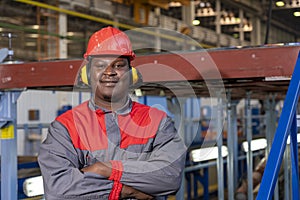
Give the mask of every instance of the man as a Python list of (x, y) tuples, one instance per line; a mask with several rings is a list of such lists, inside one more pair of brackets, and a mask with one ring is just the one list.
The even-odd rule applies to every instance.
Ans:
[(130, 66), (130, 62), (135, 58), (130, 41), (126, 34), (115, 28), (107, 27), (95, 33), (90, 38), (87, 50), (84, 56), (86, 65), (82, 69), (80, 75), (82, 81), (90, 86), (93, 95), (90, 100), (57, 117), (55, 121), (50, 126), (46, 140), (42, 143), (38, 158), (44, 182), (44, 189), (46, 199), (148, 199), (161, 199), (165, 196), (176, 192), (180, 185), (185, 158), (185, 147), (180, 137), (177, 133), (170, 118), (163, 112), (154, 108), (134, 102), (128, 96), (129, 88), (138, 80), (138, 75), (135, 69)]

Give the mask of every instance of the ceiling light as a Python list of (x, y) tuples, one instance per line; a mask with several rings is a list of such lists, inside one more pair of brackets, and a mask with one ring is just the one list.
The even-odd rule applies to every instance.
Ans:
[(300, 17), (300, 11), (296, 11), (292, 14), (296, 17)]
[(193, 20), (192, 24), (196, 26), (200, 24), (200, 20)]
[(245, 24), (243, 27), (243, 31), (248, 32), (252, 31), (253, 29), (252, 25), (250, 24)]
[(285, 6), (285, 2), (283, 1), (278, 1), (275, 3), (277, 7), (281, 7)]
[(26, 34), (26, 37), (31, 38), (38, 38), (39, 36), (39, 34), (35, 34), (34, 33), (30, 34)]
[(203, 8), (207, 5), (203, 2), (200, 2), (199, 6), (202, 8)]
[(34, 29), (38, 30), (40, 27), (39, 25), (32, 25), (31, 28)]
[(183, 5), (179, 2), (177, 2), (173, 1), (169, 3), (169, 7), (180, 7)]
[(67, 36), (72, 36), (70, 37), (74, 36), (74, 32), (67, 32)]
[(26, 41), (25, 46), (30, 47), (35, 47), (36, 46), (36, 42), (27, 42)]
[(206, 7), (211, 7), (211, 5), (208, 1), (206, 4)]

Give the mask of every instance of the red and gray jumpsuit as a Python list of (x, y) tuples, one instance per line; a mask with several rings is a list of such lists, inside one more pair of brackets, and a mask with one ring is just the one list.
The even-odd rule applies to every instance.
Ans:
[[(87, 101), (57, 117), (55, 121), (51, 123), (47, 137), (40, 147), (38, 159), (44, 182), (45, 199), (49, 200), (70, 199), (119, 199), (121, 190), (123, 184), (130, 186), (143, 192), (154, 196), (158, 199), (162, 199), (163, 196), (176, 192), (180, 185), (185, 159), (186, 148), (181, 138), (177, 133), (171, 120), (163, 111), (129, 100), (124, 107), (115, 112), (107, 111), (96, 107), (92, 101)], [(83, 173), (79, 170), (98, 161), (112, 163), (113, 169), (110, 177), (106, 178), (94, 173)]]

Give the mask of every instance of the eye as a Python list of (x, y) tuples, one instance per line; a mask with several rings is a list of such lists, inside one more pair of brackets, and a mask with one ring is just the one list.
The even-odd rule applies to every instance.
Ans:
[(117, 69), (121, 69), (126, 67), (126, 63), (122, 62), (118, 62), (114, 64), (113, 67)]
[(93, 65), (94, 67), (99, 68), (105, 68), (107, 65), (105, 63), (101, 62), (95, 62)]
[(123, 64), (116, 64), (115, 66), (116, 68), (120, 68), (126, 66)]

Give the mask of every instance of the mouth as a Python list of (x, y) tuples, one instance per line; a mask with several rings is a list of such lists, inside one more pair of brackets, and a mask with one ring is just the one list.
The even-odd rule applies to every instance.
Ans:
[(101, 80), (100, 83), (107, 87), (112, 87), (117, 86), (115, 85), (119, 82), (116, 80)]

